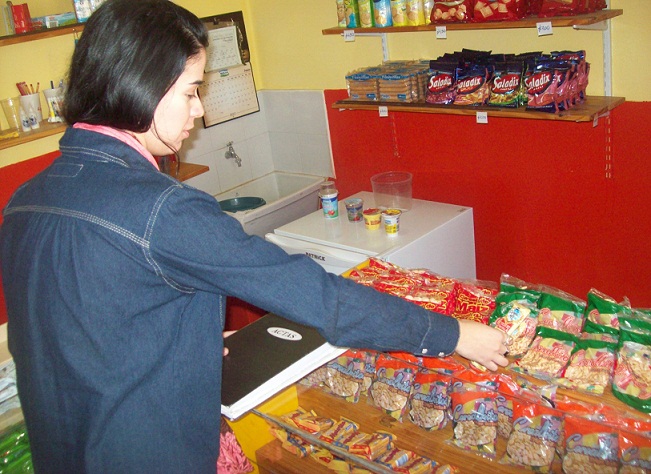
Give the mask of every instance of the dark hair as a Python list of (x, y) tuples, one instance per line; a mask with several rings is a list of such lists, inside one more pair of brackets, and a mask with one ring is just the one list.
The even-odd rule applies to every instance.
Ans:
[(108, 126), (140, 133), (147, 131), (152, 124), (155, 110), (159, 102), (183, 72), (187, 61), (208, 46), (208, 35), (203, 23), (192, 13), (168, 0), (107, 0), (89, 19), (72, 57), (63, 109), (63, 117), (69, 125), (79, 122)]

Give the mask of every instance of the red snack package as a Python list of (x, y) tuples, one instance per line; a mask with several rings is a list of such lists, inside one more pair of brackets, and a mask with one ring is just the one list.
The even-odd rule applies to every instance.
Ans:
[(488, 324), (490, 316), (495, 308), (495, 299), (499, 291), (498, 284), (494, 282), (484, 281), (458, 281), (455, 307), (452, 316), (458, 319), (466, 319)]
[(585, 418), (567, 415), (564, 421), (564, 431), (565, 447), (562, 464), (564, 472), (595, 472), (616, 474), (618, 470), (618, 458), (619, 454), (618, 443), (618, 433), (617, 428), (596, 422)]
[(415, 381), (410, 394), (408, 415), (411, 422), (418, 426), (427, 430), (439, 430), (444, 428), (447, 424), (450, 401), (450, 397), (448, 393), (451, 383), (451, 377), (440, 373), (425, 371), (419, 371), (415, 377)]
[(472, 20), (473, 8), (473, 4), (474, 0), (458, 0), (454, 1), (434, 1), (434, 3), (430, 17), (430, 21), (434, 24), (438, 23), (461, 22)]
[(526, 12), (525, 0), (476, 0), (473, 15), (473, 21), (477, 22), (490, 21), (513, 21), (523, 18)]
[(400, 360), (394, 359), (384, 354), (380, 354), (377, 359), (376, 364), (376, 378), (371, 387), (368, 401), (399, 421), (402, 421), (405, 412), (407, 408), (407, 402), (417, 368), (411, 364)]
[(508, 440), (506, 452), (500, 461), (500, 463), (522, 467), (541, 472), (550, 472), (554, 457), (556, 448), (562, 438), (562, 413), (557, 410), (534, 403), (525, 403), (514, 403), (513, 414), (513, 428)]
[(498, 416), (496, 402), (497, 392), (481, 390), (467, 390), (462, 387), (455, 387), (451, 394), (451, 409), (453, 425), (453, 437), (449, 442), (454, 445), (465, 450), (473, 452), (489, 459), (496, 459), (496, 449), (495, 444), (497, 436), (497, 428)]

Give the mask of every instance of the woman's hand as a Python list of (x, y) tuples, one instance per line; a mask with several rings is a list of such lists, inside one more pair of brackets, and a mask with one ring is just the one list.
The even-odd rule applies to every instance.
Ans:
[(474, 321), (466, 320), (459, 320), (459, 338), (455, 352), (466, 358), (479, 363), (493, 371), (497, 370), (498, 366), (505, 366), (509, 363), (505, 356), (507, 352), (506, 341), (506, 335), (501, 331), (492, 327)]
[[(223, 333), (223, 337), (226, 338), (235, 333), (237, 331), (224, 331)], [(229, 355), (228, 354), (229, 351), (228, 348), (224, 347), (223, 352), (223, 356)]]

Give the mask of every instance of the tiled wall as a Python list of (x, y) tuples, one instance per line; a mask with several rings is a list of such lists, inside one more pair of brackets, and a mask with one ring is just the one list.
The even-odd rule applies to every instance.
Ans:
[[(323, 176), (334, 176), (323, 91), (270, 90), (257, 92), (261, 111), (207, 128), (203, 128), (203, 121), (198, 119), (190, 137), (184, 144), (180, 154), (183, 161), (207, 165), (210, 171), (187, 181), (187, 183), (211, 194), (217, 194), (274, 171), (288, 171)], [(228, 141), (234, 142), (234, 149), (243, 162), (239, 168), (233, 159), (225, 159)]]

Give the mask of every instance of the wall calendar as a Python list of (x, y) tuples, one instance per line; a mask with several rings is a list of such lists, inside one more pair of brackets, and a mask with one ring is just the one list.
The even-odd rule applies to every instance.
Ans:
[(206, 127), (227, 121), (248, 114), (259, 111), (259, 106), (250, 63), (234, 66), (220, 70), (209, 72), (204, 75), (204, 83), (199, 88), (199, 92), (204, 108), (204, 123)]
[(243, 19), (242, 12), (235, 12), (201, 19), (208, 29), (209, 39), (209, 46), (207, 50), (207, 60), (204, 77), (204, 82), (199, 88), (199, 93), (204, 109), (204, 127), (208, 127), (252, 113), (259, 111), (259, 105), (251, 65), (249, 61), (250, 55)]

